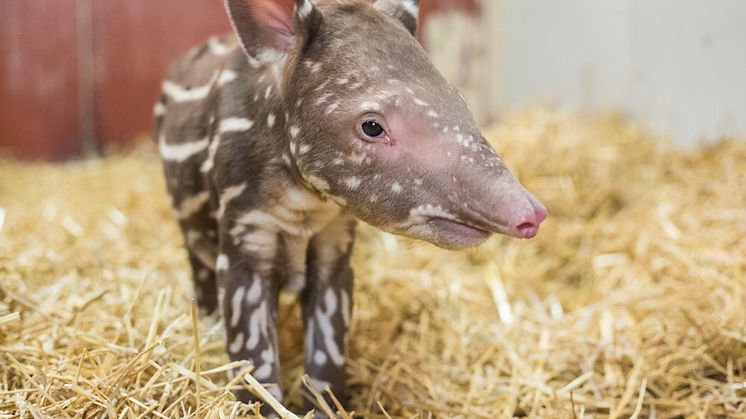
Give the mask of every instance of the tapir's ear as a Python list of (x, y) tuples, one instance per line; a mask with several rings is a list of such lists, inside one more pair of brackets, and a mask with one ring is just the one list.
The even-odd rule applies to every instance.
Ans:
[(309, 0), (225, 0), (225, 5), (233, 27), (239, 38), (246, 52), (251, 56), (260, 61), (273, 61), (285, 56), (295, 46), (302, 46), (306, 44), (321, 20), (321, 15)]
[(376, 0), (374, 4), (374, 8), (383, 12), (400, 20), (405, 27), (414, 35), (416, 34), (418, 22), (419, 8), (419, 0)]

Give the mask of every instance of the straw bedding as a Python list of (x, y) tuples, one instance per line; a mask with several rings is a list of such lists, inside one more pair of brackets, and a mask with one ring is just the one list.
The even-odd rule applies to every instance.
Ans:
[[(532, 242), (497, 237), (475, 251), (451, 253), (361, 227), (354, 260), (357, 282), (348, 374), (355, 414), (365, 417), (558, 418), (605, 417), (706, 418), (746, 418), (746, 142), (733, 140), (688, 152), (674, 150), (663, 140), (612, 116), (586, 119), (535, 109), (514, 114), (486, 134), (521, 180), (545, 202), (552, 215)], [(165, 195), (159, 163), (148, 145), (127, 154), (65, 165), (0, 163), (0, 368), (0, 417), (221, 417), (252, 415), (252, 408), (236, 403), (228, 391), (227, 360), (219, 322), (210, 318), (193, 321), (190, 281), (185, 253)], [(280, 331), (287, 406), (298, 415), (305, 391), (301, 377), (301, 333), (295, 300), (283, 298)]]

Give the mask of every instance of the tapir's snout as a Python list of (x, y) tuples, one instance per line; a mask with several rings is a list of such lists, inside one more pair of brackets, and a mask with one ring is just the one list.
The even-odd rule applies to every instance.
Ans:
[(511, 228), (510, 234), (516, 237), (529, 239), (535, 237), (541, 224), (547, 217), (548, 213), (545, 207), (540, 202), (533, 200), (536, 202), (532, 202), (532, 210), (524, 212), (520, 218)]
[(536, 236), (543, 221), (547, 218), (548, 214), (547, 208), (509, 172), (505, 170), (492, 182), (485, 182), (472, 177), (473, 181), (467, 186), (468, 196), (461, 212), (460, 217), (464, 222), (491, 233), (502, 234), (520, 238), (530, 239)]

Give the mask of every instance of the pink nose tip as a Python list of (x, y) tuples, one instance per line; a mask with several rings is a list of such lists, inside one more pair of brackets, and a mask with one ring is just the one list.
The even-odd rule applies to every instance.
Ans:
[(542, 205), (534, 208), (534, 215), (533, 219), (528, 219), (518, 225), (516, 228), (519, 237), (521, 237), (529, 239), (535, 237), (538, 232), (539, 226), (546, 218), (548, 214), (546, 209)]

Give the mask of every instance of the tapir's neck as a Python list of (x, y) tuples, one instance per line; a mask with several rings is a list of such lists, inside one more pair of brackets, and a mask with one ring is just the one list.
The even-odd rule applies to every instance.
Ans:
[(266, 163), (277, 168), (295, 186), (312, 192), (321, 199), (325, 199), (317, 189), (303, 178), (296, 163), (296, 157), (301, 150), (296, 140), (299, 133), (297, 121), (298, 115), (295, 115), (293, 107), (299, 107), (292, 104), (288, 105), (289, 100), (284, 95), (282, 81), (283, 63), (255, 63), (249, 62), (254, 73), (255, 81), (252, 92), (251, 105), (248, 110), (252, 115), (260, 129), (257, 140), (265, 149), (273, 150), (273, 157)]

